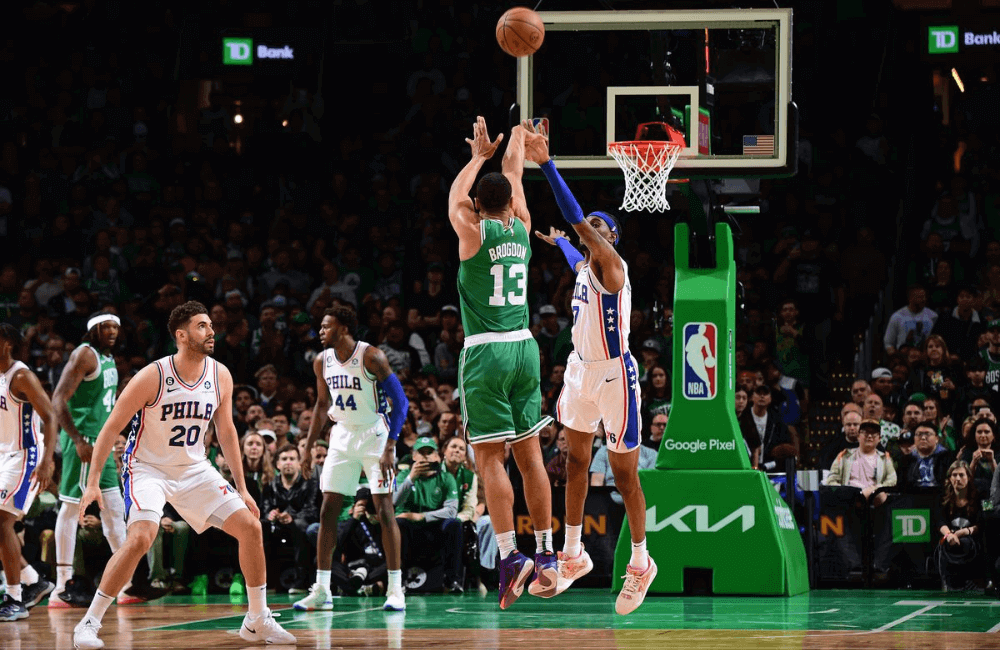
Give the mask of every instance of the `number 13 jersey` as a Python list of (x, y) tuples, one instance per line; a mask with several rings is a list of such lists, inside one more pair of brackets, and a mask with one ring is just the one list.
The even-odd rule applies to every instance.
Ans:
[(218, 385), (218, 362), (206, 356), (200, 378), (194, 383), (189, 385), (180, 378), (174, 365), (172, 355), (155, 361), (159, 377), (159, 389), (155, 401), (135, 414), (123, 458), (126, 465), (134, 458), (141, 462), (164, 466), (176, 466), (191, 465), (206, 458), (204, 435), (220, 403), (220, 395)]
[(334, 349), (328, 348), (322, 352), (324, 368), (324, 380), (330, 393), (331, 405), (327, 413), (331, 420), (354, 429), (368, 429), (381, 421), (388, 426), (388, 415), (390, 411), (386, 396), (376, 383), (376, 379), (364, 366), (364, 354), (370, 344), (358, 341), (352, 354), (343, 364), (338, 360)]
[(529, 317), (527, 298), (528, 266), (531, 255), (530, 241), (524, 223), (511, 215), (508, 225), (496, 219), (485, 218), (480, 221), (481, 247), (474, 256), (459, 263), (458, 286), (465, 337), (488, 332), (504, 332), (527, 329)]

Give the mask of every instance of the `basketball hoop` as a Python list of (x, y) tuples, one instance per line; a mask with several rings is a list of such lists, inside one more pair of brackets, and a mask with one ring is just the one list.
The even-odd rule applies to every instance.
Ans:
[(613, 142), (608, 145), (609, 151), (621, 168), (625, 176), (626, 184), (624, 197), (621, 209), (628, 211), (663, 211), (671, 209), (666, 197), (666, 189), (670, 174), (684, 147), (682, 143), (667, 141), (649, 141), (636, 140)]

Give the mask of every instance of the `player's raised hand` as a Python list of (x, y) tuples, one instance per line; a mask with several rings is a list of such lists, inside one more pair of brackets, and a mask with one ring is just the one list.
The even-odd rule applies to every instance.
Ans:
[(473, 157), (481, 157), (488, 160), (493, 156), (504, 136), (503, 132), (498, 135), (495, 141), (491, 141), (489, 137), (485, 120), (482, 116), (478, 116), (474, 128), (473, 139), (466, 138), (466, 142), (470, 144)]
[(79, 506), (79, 521), (82, 526), (87, 509), (91, 503), (96, 503), (101, 511), (105, 509), (102, 496), (99, 488), (95, 486), (91, 486), (89, 481), (80, 499)]
[(520, 125), (525, 131), (525, 139), (524, 150), (526, 159), (541, 165), (549, 160), (549, 145), (548, 138), (537, 131), (535, 127), (530, 120), (523, 120)]
[(547, 243), (554, 246), (556, 245), (556, 239), (561, 237), (566, 239), (566, 232), (554, 227), (550, 227), (550, 233), (546, 235), (535, 229), (535, 235)]

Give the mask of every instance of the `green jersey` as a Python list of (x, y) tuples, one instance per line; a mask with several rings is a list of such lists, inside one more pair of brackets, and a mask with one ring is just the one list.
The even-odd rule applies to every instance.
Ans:
[(105, 356), (97, 349), (85, 342), (80, 345), (88, 347), (97, 355), (98, 367), (96, 371), (83, 379), (73, 394), (67, 401), (68, 409), (75, 426), (82, 436), (92, 443), (97, 437), (103, 425), (110, 415), (115, 402), (118, 383), (118, 374), (113, 356)]
[[(455, 477), (440, 468), (434, 476), (426, 477), (421, 477), (413, 481), (413, 487), (396, 506), (396, 513), (412, 512), (419, 513), (428, 512), (441, 509), (448, 500), (458, 501), (458, 490)], [(404, 470), (397, 478), (397, 483), (402, 484), (409, 475), (410, 470)]]
[(985, 377), (985, 385), (993, 391), (1000, 391), (1000, 360), (994, 359), (987, 348), (981, 352), (981, 355), (987, 363), (987, 369)]
[(527, 297), (528, 264), (531, 254), (530, 241), (524, 225), (519, 219), (510, 216), (510, 225), (505, 227), (500, 220), (483, 218), (480, 223), (481, 247), (474, 257), (460, 262), (458, 283), (463, 325), (466, 337), (487, 332), (503, 332), (527, 329), (529, 321)]

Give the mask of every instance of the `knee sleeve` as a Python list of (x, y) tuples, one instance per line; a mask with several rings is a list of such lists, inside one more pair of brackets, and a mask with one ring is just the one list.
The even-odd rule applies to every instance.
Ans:
[(62, 502), (58, 513), (55, 527), (56, 559), (57, 565), (73, 566), (79, 517), (79, 503)]
[(105, 510), (101, 513), (102, 527), (113, 553), (124, 544), (126, 537), (125, 508), (122, 496), (118, 489), (102, 492)]

